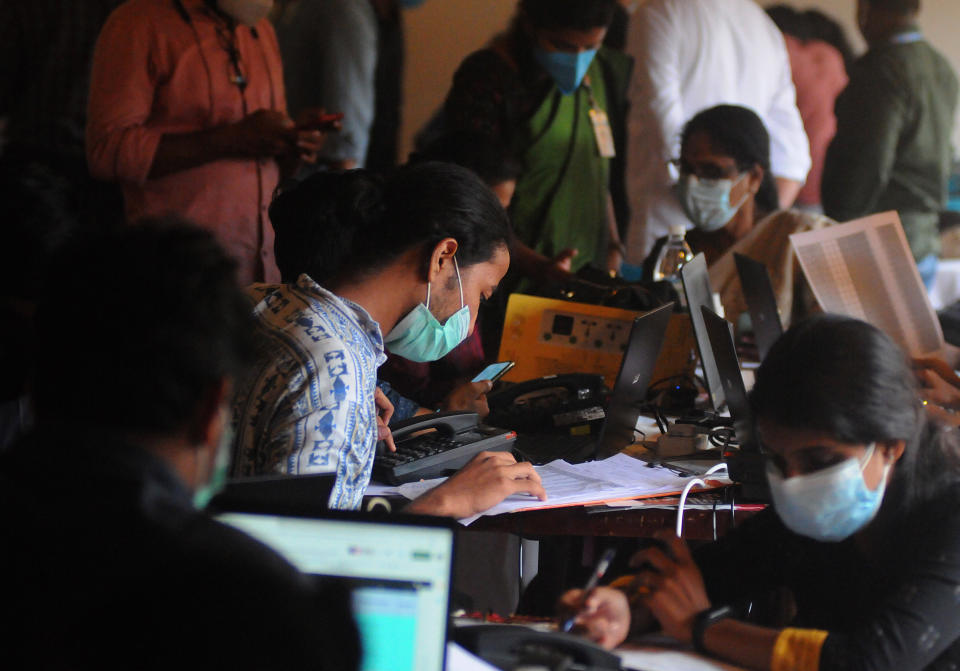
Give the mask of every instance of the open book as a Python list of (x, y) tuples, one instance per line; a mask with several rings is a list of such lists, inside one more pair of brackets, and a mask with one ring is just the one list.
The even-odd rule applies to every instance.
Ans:
[(883, 330), (913, 357), (942, 356), (945, 344), (939, 320), (931, 304), (911, 253), (897, 213), (891, 211), (815, 231), (793, 234), (790, 238), (805, 275), (819, 304), (827, 312), (843, 314), (863, 320)]

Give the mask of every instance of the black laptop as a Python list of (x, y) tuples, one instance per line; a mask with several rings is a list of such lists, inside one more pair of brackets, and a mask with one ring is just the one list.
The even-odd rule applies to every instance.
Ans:
[(784, 333), (775, 294), (769, 274), (765, 265), (749, 257), (735, 253), (734, 257), (745, 301), (749, 312), (760, 361), (763, 361), (773, 344)]
[(699, 252), (693, 259), (682, 266), (680, 272), (689, 310), (697, 348), (707, 388), (713, 408), (719, 413), (725, 404), (725, 394), (714, 359), (702, 312), (702, 307), (713, 308), (713, 295), (704, 254)]
[(769, 501), (769, 492), (765, 474), (765, 459), (752, 435), (752, 423), (747, 392), (743, 380), (733, 338), (732, 325), (705, 306), (701, 311), (720, 379), (724, 389), (739, 448), (724, 450), (724, 458), (731, 479), (740, 484), (740, 495), (744, 500), (759, 501)]

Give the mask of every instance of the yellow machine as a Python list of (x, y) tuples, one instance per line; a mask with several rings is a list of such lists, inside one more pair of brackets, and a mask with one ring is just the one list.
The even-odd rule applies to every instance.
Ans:
[[(628, 341), (633, 321), (641, 312), (513, 293), (509, 299), (498, 359), (515, 361), (516, 365), (503, 379), (516, 382), (544, 376), (567, 373), (592, 373), (602, 375), (609, 387), (615, 382)], [(688, 314), (673, 314), (671, 319), (652, 379), (653, 383), (671, 376), (691, 372), (694, 365), (694, 339)]]

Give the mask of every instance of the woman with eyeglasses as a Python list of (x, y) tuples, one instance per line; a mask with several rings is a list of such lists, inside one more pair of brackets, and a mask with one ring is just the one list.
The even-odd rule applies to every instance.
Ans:
[[(759, 116), (748, 108), (730, 105), (721, 105), (699, 112), (685, 125), (681, 138), (681, 155), (674, 163), (680, 173), (676, 194), (693, 227), (685, 236), (694, 253), (703, 252), (710, 270), (711, 286), (720, 293), (728, 318), (734, 321), (745, 309), (732, 254), (738, 252), (764, 263), (768, 268), (782, 315), (788, 324), (791, 315), (801, 316), (813, 309), (813, 297), (794, 290), (803, 283), (789, 243), (789, 234), (820, 228), (834, 222), (824, 217), (795, 210), (779, 210), (776, 184), (770, 166), (770, 138)], [(658, 255), (667, 238), (660, 238), (644, 264), (644, 277), (651, 280)]]
[[(750, 669), (911, 671), (958, 668), (960, 655), (960, 460), (956, 429), (945, 429), (927, 417), (906, 355), (883, 332), (863, 322), (834, 315), (819, 315), (792, 328), (775, 344), (759, 369), (750, 398), (756, 438), (768, 460), (767, 475), (774, 507), (748, 520), (722, 540), (692, 553), (676, 538), (633, 557), (638, 573), (589, 595), (577, 619), (592, 639), (610, 647), (658, 622), (664, 632), (704, 653)], [(584, 595), (571, 591), (563, 599), (570, 607), (580, 606)]]

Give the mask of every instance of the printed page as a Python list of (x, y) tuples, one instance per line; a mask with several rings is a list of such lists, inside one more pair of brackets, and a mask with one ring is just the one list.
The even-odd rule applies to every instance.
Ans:
[[(643, 461), (625, 454), (619, 454), (605, 460), (575, 464), (559, 460), (536, 468), (549, 499), (541, 501), (530, 495), (513, 495), (479, 515), (461, 520), (461, 524), (468, 525), (480, 517), (520, 511), (594, 503), (623, 499), (679, 493), (693, 477), (680, 477), (675, 472), (662, 467), (650, 467)], [(399, 490), (404, 497), (413, 499), (428, 491), (446, 479), (441, 478), (400, 485)], [(726, 478), (710, 479), (711, 487), (730, 483)]]
[(793, 234), (790, 238), (805, 275), (817, 300), (826, 312), (839, 313), (864, 320), (883, 330), (912, 356), (941, 355), (945, 345), (940, 324), (918, 272), (896, 212), (888, 212), (815, 231)]

